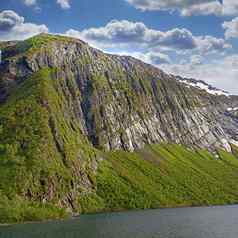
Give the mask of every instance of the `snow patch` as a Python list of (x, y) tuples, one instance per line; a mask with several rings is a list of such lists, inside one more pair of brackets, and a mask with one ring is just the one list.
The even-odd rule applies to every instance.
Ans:
[(232, 152), (232, 149), (230, 144), (227, 139), (222, 139), (222, 141), (221, 141), (223, 145), (223, 146), (226, 150), (228, 152)]
[(186, 79), (178, 78), (179, 81), (187, 85), (189, 86), (187, 87), (194, 87), (201, 90), (205, 90), (207, 93), (218, 96), (227, 96), (227, 97), (231, 95), (227, 92), (216, 88), (211, 86), (212, 85), (209, 85), (202, 81), (199, 81), (191, 79)]
[(235, 108), (228, 108), (227, 111), (232, 112), (233, 111), (237, 111), (238, 109), (238, 107), (233, 107)]
[(230, 139), (230, 143), (238, 147), (238, 141), (232, 139), (231, 141)]

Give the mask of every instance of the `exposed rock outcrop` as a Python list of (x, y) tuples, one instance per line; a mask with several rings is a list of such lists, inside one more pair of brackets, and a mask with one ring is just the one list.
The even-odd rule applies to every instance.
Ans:
[(43, 68), (57, 68), (54, 79), (60, 81), (60, 85), (68, 102), (68, 107), (65, 112), (66, 116), (73, 113), (79, 124), (84, 134), (95, 147), (106, 150), (123, 149), (132, 151), (149, 143), (172, 142), (186, 145), (212, 149), (222, 147), (230, 150), (229, 143), (230, 139), (236, 140), (237, 120), (226, 113), (226, 109), (235, 102), (229, 97), (212, 95), (195, 87), (187, 87), (184, 83), (154, 67), (141, 62), (131, 57), (123, 57), (105, 54), (98, 50), (92, 48), (80, 40), (62, 37), (55, 37), (43, 34), (37, 37), (43, 42), (33, 46), (30, 42), (20, 42), (2, 49), (3, 61), (1, 65), (1, 85), (0, 89), (1, 95), (0, 100), (4, 101), (11, 89), (22, 82), (27, 77)]

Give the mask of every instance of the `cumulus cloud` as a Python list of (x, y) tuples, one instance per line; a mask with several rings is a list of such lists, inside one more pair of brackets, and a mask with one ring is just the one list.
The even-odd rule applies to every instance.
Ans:
[(238, 1), (236, 0), (125, 0), (133, 6), (144, 11), (168, 10), (171, 11), (176, 10), (180, 12), (182, 16), (201, 15), (211, 15), (209, 14), (218, 15), (234, 15), (238, 13)]
[(166, 64), (170, 64), (171, 62), (171, 60), (169, 56), (165, 54), (158, 52), (150, 52), (146, 54), (145, 55), (145, 61), (147, 61), (147, 62), (155, 65)]
[(191, 65), (201, 65), (203, 61), (203, 57), (200, 55), (193, 55), (190, 57), (190, 61)]
[(205, 54), (209, 52), (209, 53), (220, 52), (224, 51), (224, 50), (232, 48), (233, 47), (224, 40), (225, 39), (218, 38), (211, 36), (200, 36), (196, 38), (197, 44), (198, 49), (202, 52), (201, 53)]
[(24, 0), (24, 4), (27, 6), (33, 6), (37, 4), (37, 1), (35, 0)]
[(24, 18), (19, 16), (18, 14), (13, 11), (9, 10), (5, 10), (7, 11), (0, 12), (0, 31), (6, 31), (11, 30), (14, 26), (23, 24), (24, 20)]
[[(122, 55), (125, 56), (129, 55), (140, 60), (146, 62), (144, 63), (152, 64), (158, 66), (162, 64), (170, 64), (171, 62), (171, 60), (169, 56), (163, 53), (159, 52), (149, 52), (145, 53), (137, 52), (129, 52), (131, 53), (125, 52), (117, 52), (118, 55)], [(111, 53), (110, 51), (109, 53)]]
[(71, 7), (70, 4), (69, 0), (57, 0), (57, 2), (60, 6), (62, 9), (69, 9)]
[(192, 33), (188, 30), (183, 28), (184, 29), (180, 29), (176, 28), (165, 32), (161, 32), (162, 35), (160, 40), (159, 38), (157, 44), (160, 44), (165, 46), (170, 47), (177, 49), (193, 49), (197, 47), (196, 44), (196, 40)]
[[(71, 8), (70, 1), (71, 0), (56, 0), (56, 3), (63, 9), (67, 9)], [(40, 9), (41, 8), (37, 6), (37, 0), (23, 0), (23, 3), (27, 6), (36, 6), (35, 10), (39, 11)]]
[(221, 89), (223, 89), (237, 95), (238, 89), (237, 79), (238, 77), (238, 54), (233, 54), (235, 55), (226, 56), (212, 61), (208, 63), (202, 63), (203, 59), (200, 58), (200, 56), (195, 57), (195, 56), (190, 59), (190, 62), (185, 62), (178, 64), (164, 64), (160, 66), (163, 70), (169, 73), (179, 75), (184, 77), (193, 78), (205, 81)]
[(238, 38), (238, 17), (236, 18), (232, 19), (234, 20), (224, 22), (223, 25), (224, 30), (225, 28), (225, 35), (226, 39), (233, 38)]
[(165, 50), (189, 51), (200, 51), (205, 54), (218, 51), (223, 51), (231, 47), (230, 45), (226, 43), (224, 39), (220, 39), (210, 36), (194, 36), (189, 30), (182, 28), (183, 29), (175, 28), (165, 32), (148, 28), (144, 23), (138, 22), (132, 22), (125, 20), (120, 21), (116, 20), (113, 20), (103, 27), (86, 29), (80, 32), (72, 29), (66, 32), (66, 35), (83, 39), (84, 40), (99, 48), (106, 49), (110, 49), (114, 48), (126, 50), (128, 49), (136, 51), (143, 49), (146, 50), (157, 49), (158, 51)]
[(44, 25), (38, 25), (31, 23), (25, 23), (24, 18), (25, 17), (20, 16), (15, 12), (11, 10), (6, 10), (1, 12), (0, 13), (0, 39), (3, 40), (21, 40), (43, 32), (48, 32), (48, 28)]
[(210, 14), (218, 15), (222, 15), (223, 11), (223, 7), (220, 3), (216, 1), (217, 2), (210, 2), (199, 4), (195, 4), (181, 9), (181, 14), (184, 16), (201, 15), (212, 15)]
[(191, 6), (199, 4), (205, 4), (203, 3), (213, 2), (217, 0), (188, 0), (190, 1), (182, 0), (125, 0), (128, 2), (132, 5), (139, 9), (144, 10), (167, 10), (182, 9)]

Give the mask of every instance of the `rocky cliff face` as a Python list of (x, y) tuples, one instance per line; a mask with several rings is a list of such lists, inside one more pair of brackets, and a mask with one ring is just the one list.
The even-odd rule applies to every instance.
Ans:
[[(41, 35), (27, 41), (9, 44), (2, 48), (0, 99), (2, 103), (6, 100), (12, 89), (23, 82), (28, 76), (45, 68), (56, 68), (53, 80), (58, 81), (57, 86), (61, 88), (67, 101), (65, 116), (72, 114), (79, 124), (82, 132), (95, 147), (106, 150), (121, 149), (132, 151), (149, 143), (170, 142), (211, 149), (218, 147), (224, 147), (230, 151), (230, 139), (237, 140), (233, 127), (237, 129), (237, 121), (224, 112), (235, 102), (228, 97), (212, 95), (195, 87), (191, 87), (178, 80), (174, 76), (168, 75), (158, 69), (133, 58), (105, 54), (89, 46), (82, 41), (63, 37), (55, 37), (47, 35)], [(231, 129), (228, 124), (232, 124)]]

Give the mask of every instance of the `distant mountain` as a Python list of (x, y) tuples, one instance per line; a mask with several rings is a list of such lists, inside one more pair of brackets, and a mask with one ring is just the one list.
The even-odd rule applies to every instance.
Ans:
[[(129, 166), (132, 157), (144, 164), (141, 160), (146, 159), (146, 163), (160, 164), (159, 157), (172, 162), (174, 158), (181, 160), (186, 157), (204, 159), (206, 165), (213, 158), (214, 166), (217, 166), (217, 159), (231, 161), (238, 167), (235, 157), (237, 156), (238, 126), (237, 114), (238, 98), (215, 88), (203, 82), (166, 74), (159, 69), (131, 57), (119, 56), (106, 54), (89, 46), (81, 40), (59, 36), (41, 34), (25, 41), (0, 43), (1, 54), (0, 75), (0, 206), (5, 212), (1, 220), (12, 221), (58, 217), (66, 214), (59, 207), (75, 213), (108, 209), (143, 208), (142, 196), (148, 196), (148, 203), (144, 208), (163, 206), (186, 205), (192, 205), (193, 192), (189, 189), (187, 196), (169, 197), (160, 203), (159, 197), (158, 176), (160, 167), (152, 172), (158, 175), (152, 176), (143, 171), (141, 176), (133, 172), (134, 165)], [(203, 204), (203, 199), (210, 198), (209, 202), (214, 204), (234, 202), (238, 200), (238, 196), (225, 188), (225, 184), (219, 187), (219, 189), (212, 194), (203, 194), (201, 198), (193, 198), (195, 204)], [(179, 185), (177, 177), (173, 177), (173, 165), (166, 176), (171, 180), (170, 188), (181, 189), (188, 182), (183, 178)], [(201, 165), (188, 166), (186, 161), (178, 167), (178, 175), (187, 165), (187, 176)], [(120, 200), (110, 200), (109, 193), (112, 199), (117, 199), (111, 194), (118, 194), (117, 188), (123, 193), (130, 190), (129, 194), (124, 194)], [(195, 189), (207, 190), (205, 184), (199, 185), (196, 175), (193, 179)], [(199, 173), (212, 183), (213, 177), (206, 177), (205, 173), (214, 171), (203, 168)], [(140, 203), (128, 206), (129, 201), (134, 196), (142, 199)], [(14, 205), (20, 209), (14, 218), (10, 208)], [(231, 168), (224, 165), (224, 170), (228, 177), (233, 173)], [(149, 196), (152, 188), (149, 183), (156, 185), (154, 195)], [(217, 200), (211, 198), (217, 196), (221, 191), (225, 195)], [(125, 159), (125, 164), (121, 164), (112, 158)], [(141, 179), (141, 185), (137, 184), (137, 179)], [(125, 152), (111, 152), (120, 150)], [(167, 186), (165, 179), (163, 186)], [(153, 149), (154, 144), (159, 145)], [(223, 181), (228, 184), (230, 180)], [(151, 144), (151, 148), (145, 150)]]

